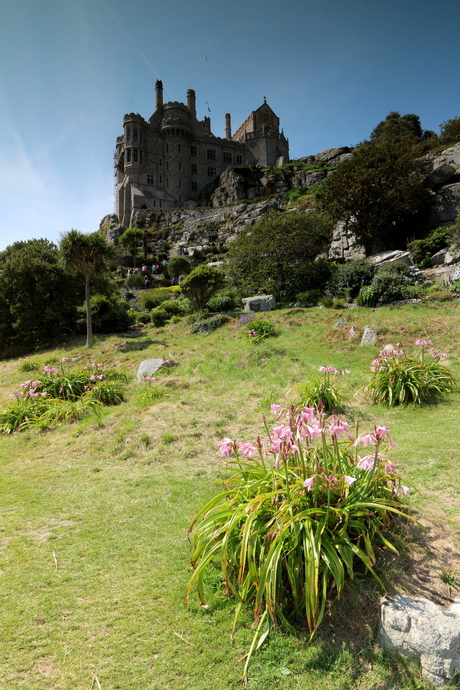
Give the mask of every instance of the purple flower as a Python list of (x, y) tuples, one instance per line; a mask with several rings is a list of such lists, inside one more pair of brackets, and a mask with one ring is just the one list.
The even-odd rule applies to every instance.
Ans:
[(314, 482), (314, 480), (317, 475), (316, 474), (312, 476), (304, 481), (303, 485), (304, 489), (305, 487), (309, 492), (313, 486)]

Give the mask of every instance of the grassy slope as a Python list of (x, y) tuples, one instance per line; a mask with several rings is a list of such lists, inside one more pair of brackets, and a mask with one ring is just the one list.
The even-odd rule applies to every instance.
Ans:
[[(267, 317), (281, 326), (281, 336), (254, 347), (232, 324), (209, 336), (190, 336), (185, 323), (148, 334), (166, 341), (166, 346), (152, 345), (146, 352), (119, 353), (117, 338), (98, 339), (91, 358), (135, 372), (141, 359), (165, 355), (180, 365), (161, 376), (168, 385), (168, 396), (149, 408), (136, 401), (138, 386), (132, 382), (125, 405), (106, 411), (101, 421), (90, 419), (41, 435), (25, 433), (0, 438), (1, 477), (0, 572), (3, 597), (1, 613), (0, 687), (53, 690), (98, 688), (110, 689), (201, 690), (238, 687), (241, 667), (234, 664), (247, 650), (252, 630), (243, 626), (230, 645), (231, 604), (221, 595), (218, 578), (209, 581), (210, 608), (201, 609), (194, 598), (187, 608), (180, 604), (190, 571), (186, 529), (193, 514), (216, 489), (222, 463), (216, 451), (217, 441), (226, 435), (248, 441), (261, 430), (261, 414), (274, 401), (291, 401), (295, 384), (321, 364), (352, 369), (347, 385), (354, 391), (360, 386), (377, 347), (360, 348), (358, 338), (348, 339), (351, 324), (360, 333), (367, 322), (380, 330), (380, 344), (429, 336), (438, 350), (450, 352), (449, 366), (460, 376), (460, 304), (448, 304), (336, 312), (314, 309), (298, 313), (276, 312)], [(307, 649), (303, 637), (277, 635), (254, 657), (249, 687), (259, 690), (404, 688), (424, 687), (410, 672), (385, 660), (371, 642), (370, 623), (356, 649), (352, 636), (334, 635), (334, 628)], [(364, 430), (376, 422), (387, 424), (399, 445), (393, 456), (405, 466), (405, 476), (423, 490), (413, 504), (459, 538), (460, 511), (457, 419), (460, 396), (454, 393), (445, 404), (415, 410), (372, 408), (356, 397), (349, 412)], [(18, 373), (18, 361), (0, 363), (0, 399), (4, 405), (9, 394), (30, 375)], [(88, 356), (80, 343), (70, 343), (56, 352), (42, 352), (31, 358), (43, 364), (51, 356)], [(349, 323), (342, 329), (333, 325), (344, 316)]]

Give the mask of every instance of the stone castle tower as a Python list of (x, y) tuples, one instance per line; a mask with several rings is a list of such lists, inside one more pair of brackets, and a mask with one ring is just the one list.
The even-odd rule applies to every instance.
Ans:
[(196, 99), (194, 90), (187, 90), (186, 104), (178, 102), (163, 103), (163, 84), (157, 80), (155, 88), (155, 111), (148, 121), (138, 114), (131, 113), (124, 116), (124, 133), (117, 138), (115, 157), (116, 189), (116, 213), (122, 225), (129, 226), (134, 214), (141, 209), (161, 209), (196, 205), (200, 193), (206, 185), (229, 167), (256, 164), (268, 166), (289, 162), (289, 144), (279, 126), (279, 120), (264, 98), (264, 104), (252, 112), (232, 137), (230, 113), (225, 115), (225, 138), (215, 137), (211, 131), (211, 122), (209, 116), (200, 121), (196, 118)]

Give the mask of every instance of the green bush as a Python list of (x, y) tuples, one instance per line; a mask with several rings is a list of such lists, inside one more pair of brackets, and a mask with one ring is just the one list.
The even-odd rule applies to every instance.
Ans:
[(334, 296), (341, 297), (345, 297), (353, 299), (357, 297), (361, 288), (365, 285), (371, 284), (375, 274), (376, 269), (373, 263), (367, 259), (363, 258), (359, 259), (354, 259), (344, 264), (334, 265), (334, 269), (331, 277), (327, 284), (327, 290)]
[[(387, 273), (378, 273), (374, 278), (370, 287), (372, 290), (366, 290), (367, 285), (361, 290), (365, 291), (360, 293), (357, 300), (358, 304), (365, 306), (374, 306), (378, 304), (386, 304), (397, 301), (406, 299), (407, 280), (402, 276), (398, 277)], [(363, 294), (367, 295), (368, 300), (372, 294), (371, 300), (372, 304), (363, 305)]]
[[(192, 589), (196, 586), (201, 603), (205, 605), (204, 582), (210, 564), (218, 565), (227, 591), (235, 600), (234, 629), (246, 604), (253, 608), (255, 633), (244, 670), (245, 677), (252, 651), (263, 642), (272, 625), (282, 625), (293, 631), (305, 622), (313, 636), (325, 613), (327, 601), (339, 598), (346, 582), (364, 569), (381, 582), (375, 570), (376, 550), (383, 547), (396, 552), (391, 535), (392, 517), (406, 513), (402, 497), (409, 489), (403, 486), (395, 465), (383, 456), (393, 443), (385, 427), (375, 426), (371, 433), (354, 440), (341, 441), (341, 435), (348, 434), (349, 425), (336, 419), (328, 425), (309, 408), (272, 405), (277, 421), (266, 441), (259, 437), (251, 443), (243, 443), (227, 438), (220, 442), (221, 452), (234, 472), (224, 480), (223, 491), (208, 502), (198, 513), (190, 525), (193, 573), (185, 595), (186, 602)], [(363, 444), (372, 446), (371, 454), (360, 455), (359, 448)]]
[[(100, 333), (109, 333), (116, 332), (128, 329), (133, 322), (129, 312), (129, 305), (116, 295), (109, 297), (102, 295), (94, 295), (90, 300), (91, 307), (92, 321), (94, 331)], [(78, 309), (81, 316), (81, 329), (86, 328), (86, 308), (83, 306)]]
[(428, 358), (425, 353), (426, 348), (432, 341), (416, 340), (415, 344), (422, 348), (419, 359), (407, 356), (403, 349), (389, 351), (385, 350), (381, 351), (371, 364), (372, 376), (368, 384), (363, 388), (364, 392), (370, 396), (374, 404), (385, 404), (389, 406), (412, 403), (421, 404), (442, 395), (453, 391), (456, 385), (455, 378), (447, 368), (439, 363), (441, 359), (447, 356), (443, 353), (437, 353)]
[(296, 295), (296, 302), (300, 303), (303, 306), (309, 306), (313, 305), (313, 306), (317, 305), (320, 299), (323, 295), (323, 291), (320, 289), (312, 289), (301, 292)]
[(270, 322), (264, 319), (257, 319), (247, 324), (246, 328), (246, 332), (251, 341), (256, 343), (271, 337), (277, 337), (279, 333), (275, 326)]
[(183, 294), (189, 299), (194, 310), (198, 311), (204, 309), (212, 296), (222, 289), (225, 283), (225, 277), (222, 271), (213, 268), (206, 265), (200, 265), (189, 274), (183, 281), (180, 286)]
[(163, 327), (172, 317), (177, 315), (181, 316), (185, 314), (186, 310), (179, 300), (169, 300), (164, 302), (150, 312), (150, 317), (151, 321), (155, 327)]
[(164, 302), (170, 300), (173, 293), (171, 291), (162, 289), (163, 288), (156, 288), (158, 289), (147, 290), (141, 293), (139, 300), (142, 306), (146, 310), (150, 310), (158, 306)]
[(145, 284), (143, 276), (136, 274), (132, 275), (127, 276), (125, 283), (125, 287), (131, 289), (140, 290), (145, 288)]
[(205, 319), (200, 319), (194, 322), (191, 329), (191, 333), (209, 333), (221, 327), (230, 321), (230, 317), (224, 314), (217, 314)]
[(418, 239), (413, 241), (408, 245), (408, 249), (411, 253), (415, 264), (421, 268), (428, 268), (430, 265), (430, 259), (434, 254), (450, 244), (452, 231), (453, 227), (439, 227), (431, 231), (428, 236), (423, 239)]
[(230, 290), (221, 290), (212, 297), (211, 297), (206, 306), (206, 309), (211, 312), (221, 312), (230, 311), (241, 307), (241, 298), (239, 294), (236, 290)]
[(307, 375), (307, 383), (301, 384), (297, 387), (301, 405), (311, 408), (316, 408), (321, 407), (325, 412), (329, 413), (342, 408), (346, 400), (340, 386), (340, 377), (350, 373), (348, 370), (339, 370), (333, 367), (325, 366), (320, 366), (319, 371), (324, 376), (314, 375)]

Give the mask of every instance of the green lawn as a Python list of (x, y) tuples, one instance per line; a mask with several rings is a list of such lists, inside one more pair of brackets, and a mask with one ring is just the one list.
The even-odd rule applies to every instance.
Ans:
[[(377, 423), (387, 425), (398, 444), (391, 455), (404, 466), (404, 476), (421, 490), (411, 499), (416, 510), (442, 526), (453, 545), (458, 546), (460, 531), (459, 392), (435, 406), (388, 409), (370, 406), (359, 396), (351, 397), (363, 383), (378, 347), (360, 347), (359, 335), (367, 323), (379, 330), (379, 345), (429, 337), (436, 349), (450, 353), (447, 364), (460, 381), (460, 303), (445, 303), (369, 310), (280, 310), (267, 316), (280, 328), (281, 335), (256, 346), (232, 322), (209, 336), (190, 335), (186, 322), (148, 331), (148, 338), (163, 340), (167, 345), (151, 345), (147, 351), (120, 353), (118, 337), (96, 339), (91, 361), (104, 362), (134, 375), (143, 358), (165, 356), (179, 364), (159, 375), (168, 395), (150, 407), (137, 400), (139, 384), (129, 383), (125, 404), (105, 410), (101, 419), (93, 417), (41, 434), (25, 432), (0, 438), (0, 559), (1, 605), (0, 688), (36, 690), (145, 690), (199, 690), (239, 688), (244, 656), (252, 638), (250, 611), (231, 643), (232, 603), (222, 593), (218, 572), (207, 581), (209, 608), (201, 608), (195, 596), (187, 607), (181, 603), (190, 572), (187, 526), (196, 511), (218, 490), (223, 462), (216, 443), (225, 436), (251, 441), (262, 429), (262, 415), (272, 402), (293, 401), (296, 384), (322, 364), (352, 370), (345, 383), (351, 402), (348, 412), (363, 432)], [(362, 600), (353, 589), (336, 617), (326, 622), (316, 641), (307, 647), (305, 631), (296, 636), (277, 633), (255, 654), (250, 669), (249, 687), (255, 690), (423, 689), (417, 671), (386, 659), (372, 641), (375, 607), (367, 583), (361, 583)], [(0, 399), (4, 407), (10, 394), (31, 375), (18, 372), (19, 360), (0, 363)], [(43, 364), (52, 357), (88, 357), (82, 342), (73, 341), (54, 351), (39, 352), (26, 358)], [(348, 325), (336, 329), (335, 324), (345, 317)], [(354, 325), (358, 336), (350, 338), (350, 326)]]

